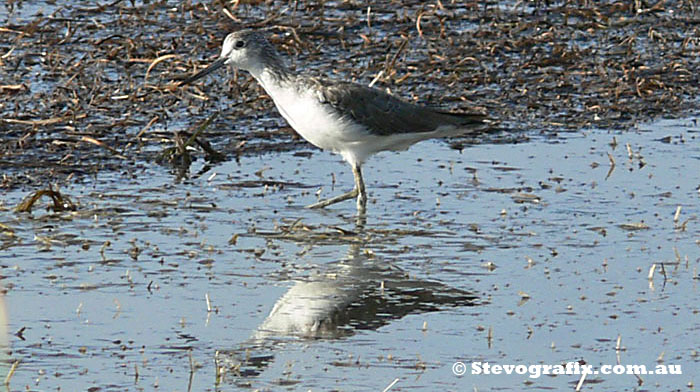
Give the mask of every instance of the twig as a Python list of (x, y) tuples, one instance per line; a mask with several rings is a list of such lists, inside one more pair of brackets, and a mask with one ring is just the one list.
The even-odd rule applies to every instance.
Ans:
[(374, 78), (370, 83), (368, 86), (370, 87), (370, 88), (374, 86), (379, 79), (381, 78), (384, 73), (384, 70), (380, 70), (380, 71)]
[(587, 372), (583, 371), (581, 375), (581, 377), (576, 386), (575, 391), (576, 392), (580, 392), (582, 386), (587, 374)]
[(664, 278), (664, 285), (667, 280), (667, 276), (665, 270), (664, 263), (659, 263), (661, 267), (661, 271)]
[(147, 70), (144, 77), (144, 83), (146, 83), (151, 70), (159, 63), (166, 60), (177, 57), (177, 55), (173, 54), (168, 54), (159, 57), (152, 61)]
[(87, 142), (98, 146), (106, 149), (113, 154), (116, 158), (123, 159), (127, 159), (126, 157), (122, 155), (116, 150), (110, 146), (101, 141), (89, 136), (82, 136), (81, 139), (82, 142)]
[(12, 365), (5, 378), (4, 383), (7, 386), (9, 386), (10, 381), (18, 366), (20, 362), (20, 360), (16, 360)]
[(53, 204), (52, 209), (57, 212), (69, 210), (73, 211), (76, 210), (76, 206), (68, 198), (63, 196), (59, 191), (55, 191), (50, 187), (47, 189), (36, 191), (26, 198), (15, 208), (15, 212), (31, 212), (34, 205), (42, 196), (46, 195), (52, 198)]
[(189, 378), (188, 387), (187, 391), (190, 392), (192, 387), (195, 370), (196, 370), (192, 353), (192, 349), (189, 349), (189, 355), (190, 371)]
[(396, 61), (407, 45), (408, 41), (409, 41), (408, 37), (402, 41), (393, 57), (392, 58), (385, 68), (385, 73), (390, 76), (391, 71), (394, 66)]
[(614, 170), (616, 166), (614, 158), (610, 153), (607, 153), (610, 163), (610, 168), (606, 176), (606, 180), (610, 177)]
[(390, 390), (399, 380), (399, 378), (395, 378), (392, 383), (387, 386), (383, 391), (384, 392), (386, 392)]
[(160, 117), (156, 115), (155, 117), (151, 119), (147, 125), (143, 128), (139, 132), (135, 137), (136, 139), (140, 139), (143, 135), (159, 118)]

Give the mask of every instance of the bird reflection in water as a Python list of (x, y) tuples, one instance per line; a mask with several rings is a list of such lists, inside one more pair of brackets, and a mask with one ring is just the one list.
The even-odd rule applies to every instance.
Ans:
[(376, 256), (370, 256), (358, 244), (350, 245), (349, 253), (345, 259), (322, 266), (322, 271), (315, 276), (297, 280), (283, 296), (278, 299), (270, 313), (249, 339), (234, 349), (221, 350), (216, 353), (217, 381), (222, 381), (230, 375), (234, 377), (253, 377), (261, 374), (274, 359), (276, 353), (294, 342), (307, 342), (319, 339), (341, 339), (352, 335), (358, 330), (374, 330), (404, 316), (458, 307), (479, 305), (479, 299), (473, 293), (450, 287), (440, 282), (416, 278)]

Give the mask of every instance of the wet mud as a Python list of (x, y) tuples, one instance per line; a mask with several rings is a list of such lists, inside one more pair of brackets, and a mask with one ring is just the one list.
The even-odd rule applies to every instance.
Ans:
[[(64, 183), (98, 175), (103, 170), (121, 170), (155, 163), (166, 149), (176, 146), (180, 132), (193, 132), (215, 112), (222, 114), (200, 136), (228, 160), (240, 155), (293, 150), (305, 145), (274, 111), (272, 103), (248, 75), (223, 73), (186, 89), (172, 83), (204, 66), (217, 56), (224, 35), (240, 28), (268, 28), (273, 42), (298, 70), (318, 75), (370, 83), (408, 99), (453, 110), (483, 110), (499, 121), (497, 141), (521, 140), (533, 133), (568, 131), (586, 128), (625, 129), (636, 123), (659, 117), (678, 117), (698, 109), (699, 16), (692, 1), (624, 2), (552, 1), (488, 2), (380, 2), (369, 6), (346, 2), (218, 2), (116, 1), (100, 3), (11, 1), (0, 8), (0, 53), (0, 166), (3, 188), (46, 186), (48, 182)], [(194, 158), (206, 159), (213, 155), (200, 149)], [(454, 141), (455, 148), (483, 140)], [(192, 158), (174, 161), (182, 166)]]
[[(0, 5), (0, 312), (0, 375), (12, 390), (380, 390), (575, 390), (683, 390), (697, 388), (698, 342), (700, 131), (697, 121), (698, 16), (696, 1), (585, 1), (397, 2), (158, 1), (54, 2), (14, 0)], [(212, 62), (226, 33), (243, 28), (269, 28), (272, 40), (297, 70), (375, 85), (407, 99), (455, 110), (484, 110), (496, 120), (496, 131), (478, 138), (425, 141), (405, 152), (377, 154), (364, 167), (369, 200), (367, 215), (358, 220), (353, 202), (313, 212), (303, 206), (352, 187), (352, 175), (339, 157), (316, 150), (293, 133), (249, 75), (225, 71), (182, 89), (175, 82)], [(588, 376), (454, 375), (456, 361), (506, 364), (681, 365), (681, 375), (594, 375)]]

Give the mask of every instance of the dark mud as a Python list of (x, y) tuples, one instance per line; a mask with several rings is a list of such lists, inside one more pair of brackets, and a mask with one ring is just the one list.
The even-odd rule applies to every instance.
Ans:
[[(218, 55), (220, 43), (228, 32), (242, 28), (270, 28), (271, 39), (299, 70), (366, 83), (377, 78), (377, 85), (410, 100), (457, 110), (485, 110), (500, 123), (501, 134), (487, 141), (518, 140), (534, 133), (549, 133), (595, 127), (622, 129), (658, 117), (677, 117), (698, 109), (699, 18), (694, 1), (644, 1), (430, 2), (413, 1), (364, 3), (340, 1), (320, 2), (251, 1), (231, 2), (120, 1), (102, 2), (48, 2), (8, 1), (0, 9), (0, 188), (35, 188), (90, 179), (104, 170), (136, 170), (152, 164), (165, 149), (175, 146), (178, 132), (197, 129), (214, 111), (222, 113), (205, 131), (203, 138), (230, 160), (241, 155), (298, 149), (307, 147), (281, 119), (261, 90), (248, 75), (223, 72), (193, 87), (177, 88), (171, 82), (204, 66)], [(455, 141), (454, 148), (475, 141)], [(193, 158), (207, 156), (200, 149)]]
[[(11, 1), (0, 4), (0, 305), (0, 377), (6, 377), (12, 390), (280, 390), (573, 390), (579, 382), (585, 390), (692, 390), (697, 382), (699, 316), (698, 306), (700, 153), (697, 118), (698, 18), (693, 1), (400, 2), (304, 2), (114, 2)], [(457, 110), (485, 110), (497, 119), (500, 131), (481, 140), (453, 140), (453, 149), (483, 143), (457, 152), (441, 141), (424, 142), (400, 154), (380, 154), (366, 164), (369, 203), (366, 221), (357, 225), (353, 203), (316, 212), (302, 206), (352, 186), (347, 167), (337, 156), (317, 151), (298, 138), (277, 114), (262, 90), (245, 73), (221, 72), (185, 89), (172, 83), (211, 62), (227, 32), (244, 27), (270, 28), (273, 42), (299, 70), (376, 85), (408, 99)], [(683, 375), (508, 376), (454, 375), (456, 361), (510, 364), (560, 364), (577, 360), (598, 367), (606, 364), (681, 365)], [(645, 121), (687, 115), (684, 119)]]

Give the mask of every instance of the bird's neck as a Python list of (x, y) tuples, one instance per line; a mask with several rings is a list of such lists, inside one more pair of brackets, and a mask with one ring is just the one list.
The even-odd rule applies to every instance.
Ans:
[(296, 103), (299, 98), (299, 91), (296, 87), (294, 81), (294, 75), (285, 69), (279, 68), (265, 68), (257, 72), (251, 72), (258, 82), (272, 99), (278, 110), (287, 121), (294, 127), (294, 118), (288, 108)]
[(249, 71), (272, 99), (281, 115), (286, 119), (293, 128), (299, 130), (296, 119), (305, 114), (293, 109), (298, 106), (299, 100), (303, 98), (304, 92), (297, 84), (298, 76), (282, 66), (263, 66), (259, 68)]
[(249, 71), (268, 93), (271, 93), (272, 91), (282, 89), (290, 85), (294, 77), (293, 73), (280, 61), (276, 59), (272, 61), (267, 61), (260, 64), (259, 66), (249, 69)]

